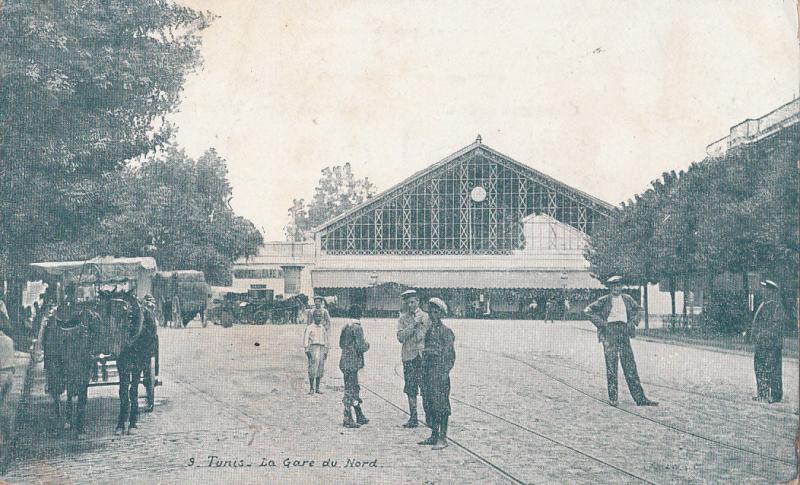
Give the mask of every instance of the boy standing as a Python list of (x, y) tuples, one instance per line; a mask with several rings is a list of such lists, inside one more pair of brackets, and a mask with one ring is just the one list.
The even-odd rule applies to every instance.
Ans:
[[(339, 366), (344, 376), (344, 394), (343, 398), (344, 410), (344, 417), (343, 426), (349, 428), (356, 428), (369, 422), (361, 408), (360, 387), (358, 383), (358, 371), (364, 367), (364, 354), (369, 348), (369, 344), (366, 342), (360, 320), (362, 313), (361, 307), (357, 305), (352, 305), (349, 312), (352, 321), (342, 329), (340, 336), (339, 343), (341, 350), (341, 354)], [(354, 422), (350, 407), (355, 409), (356, 419)]]
[(312, 314), (312, 322), (306, 328), (304, 334), (304, 347), (306, 355), (308, 359), (308, 372), (310, 388), (309, 394), (322, 394), (320, 390), (320, 381), (324, 373), (324, 364), (328, 349), (328, 335), (326, 329), (322, 324), (323, 320), (323, 316), (322, 312), (315, 310)]

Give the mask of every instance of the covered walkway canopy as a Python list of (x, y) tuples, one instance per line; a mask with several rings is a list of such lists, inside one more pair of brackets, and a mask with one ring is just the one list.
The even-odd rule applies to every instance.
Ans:
[(584, 271), (545, 271), (511, 270), (381, 270), (377, 271), (357, 270), (318, 269), (311, 272), (314, 288), (365, 288), (390, 282), (414, 288), (466, 288), (481, 289), (486, 288), (521, 289), (561, 288), (570, 289), (604, 289), (603, 285)]

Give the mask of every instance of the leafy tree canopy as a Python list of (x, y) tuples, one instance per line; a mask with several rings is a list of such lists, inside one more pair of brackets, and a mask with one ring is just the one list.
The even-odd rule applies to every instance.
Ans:
[(189, 158), (184, 151), (170, 144), (164, 150), (146, 160), (141, 166), (127, 170), (116, 180), (113, 188), (115, 212), (104, 220), (95, 235), (95, 247), (104, 247), (107, 253), (122, 256), (135, 256), (148, 253), (156, 258), (160, 270), (190, 269), (203, 270), (210, 284), (225, 285), (230, 284), (230, 264), (239, 257), (253, 255), (262, 241), (261, 234), (250, 221), (235, 215), (228, 204), (233, 194), (227, 178), (226, 162), (212, 147), (196, 160)]
[(304, 199), (293, 199), (292, 207), (288, 209), (289, 221), (284, 229), (288, 241), (300, 241), (309, 237), (311, 230), (338, 215), (343, 213), (370, 198), (375, 194), (375, 188), (368, 178), (359, 179), (355, 177), (349, 163), (323, 169), (311, 203), (306, 203)]

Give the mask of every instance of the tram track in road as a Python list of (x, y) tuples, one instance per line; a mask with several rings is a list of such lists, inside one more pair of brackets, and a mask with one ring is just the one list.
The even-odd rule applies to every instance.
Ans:
[[(623, 468), (617, 466), (589, 453), (562, 442), (548, 435), (535, 430), (527, 426), (496, 414), (481, 407), (467, 402), (451, 395), (450, 400), (512, 426), (552, 443), (608, 468), (618, 471), (622, 474), (646, 484), (653, 485), (657, 484), (649, 480)], [(448, 440), (452, 442), (467, 452), (498, 471), (503, 469), (497, 465), (492, 463), (464, 445), (457, 442), (448, 436)], [(361, 387), (406, 415), (410, 415), (403, 408), (393, 403), (373, 390), (362, 385)], [(509, 473), (501, 472), (504, 476), (511, 477), (515, 483), (526, 483), (521, 481)], [(402, 378), (395, 365), (393, 369), (396, 377)]]
[[(682, 428), (621, 407), (612, 407), (616, 410), (682, 434), (714, 444), (723, 447), (744, 453), (777, 463), (785, 464), (795, 466), (795, 462), (772, 456), (750, 449), (728, 443), (687, 430)], [(530, 368), (542, 375), (561, 384), (566, 387), (603, 405), (609, 407), (608, 402), (604, 399), (599, 398), (547, 372), (528, 362), (510, 354), (490, 351), (479, 349), (490, 354), (508, 359)]]
[[(514, 475), (502, 467), (456, 440), (448, 436), (448, 441), (477, 460), (491, 468), (497, 473), (509, 481), (521, 485), (526, 485), (527, 483)], [(410, 415), (404, 409), (372, 389), (362, 384), (360, 387), (395, 409), (406, 415)]]

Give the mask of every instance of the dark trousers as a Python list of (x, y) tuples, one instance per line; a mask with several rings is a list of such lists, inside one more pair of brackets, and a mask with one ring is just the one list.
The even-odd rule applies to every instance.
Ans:
[(621, 362), (624, 375), (631, 395), (635, 402), (639, 403), (645, 400), (644, 392), (640, 382), (626, 324), (622, 323), (608, 323), (603, 330), (603, 343), (607, 374), (608, 395), (610, 400), (616, 401), (618, 397), (618, 362)]
[(354, 406), (358, 406), (362, 401), (360, 397), (360, 387), (358, 381), (358, 370), (349, 370), (343, 371), (344, 383), (344, 390), (343, 403), (345, 407)]
[(117, 427), (123, 427), (126, 421), (129, 421), (130, 425), (136, 425), (138, 418), (138, 390), (140, 382), (141, 366), (133, 359), (124, 358), (117, 361), (118, 372), (119, 376), (119, 388), (120, 410), (118, 418)]
[(764, 399), (772, 401), (782, 401), (782, 349), (780, 344), (776, 345), (772, 344), (756, 344), (754, 351), (754, 367), (757, 385), (757, 389), (758, 397)]

